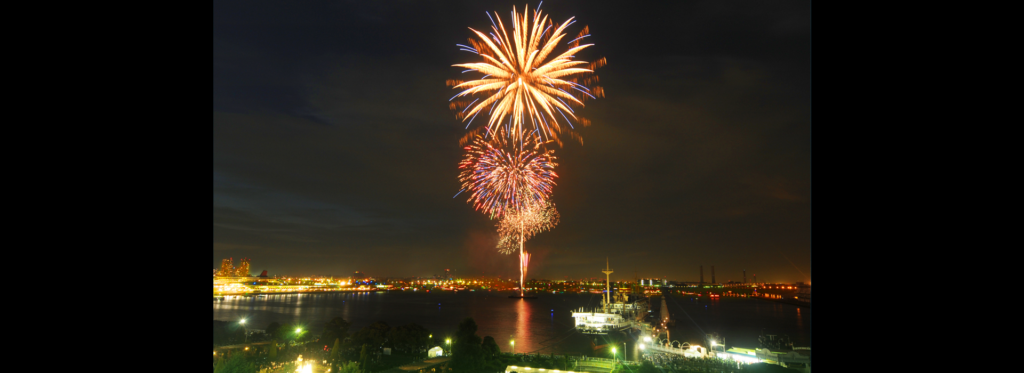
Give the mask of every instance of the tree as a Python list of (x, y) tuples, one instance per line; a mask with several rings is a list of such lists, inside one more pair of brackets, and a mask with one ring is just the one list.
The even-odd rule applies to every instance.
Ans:
[(349, 322), (340, 317), (336, 317), (326, 323), (323, 331), (321, 334), (321, 341), (327, 342), (338, 339), (343, 339), (347, 337), (350, 326)]
[(660, 370), (659, 370), (654, 366), (652, 362), (648, 361), (644, 361), (641, 365), (638, 370), (638, 373), (660, 373)]
[(368, 365), (367, 367), (369, 356), (366, 343), (365, 345), (364, 343), (360, 352), (360, 365), (361, 369), (366, 370), (368, 369)]
[(280, 340), (287, 342), (287, 341), (294, 340), (296, 336), (295, 329), (296, 331), (296, 326), (290, 323), (286, 323), (279, 326), (275, 331), (275, 337)]
[(482, 347), (483, 352), (486, 360), (492, 360), (500, 355), (500, 349), (493, 337), (489, 336), (485, 336), (483, 340)]
[(334, 347), (331, 351), (330, 357), (332, 361), (338, 361), (341, 357), (341, 343), (340, 339), (335, 339)]
[(337, 371), (339, 373), (361, 373), (364, 371), (360, 369), (357, 362), (351, 361), (353, 362), (344, 363), (340, 365)]
[(359, 330), (358, 332), (354, 333), (348, 343), (351, 347), (360, 346), (364, 344), (371, 346), (371, 348), (378, 348), (387, 338), (391, 328), (384, 321), (378, 321)]
[(281, 326), (279, 323), (275, 322), (271, 322), (265, 329), (265, 333), (273, 338), (281, 338), (278, 334), (279, 330), (280, 330)]
[(407, 352), (419, 351), (429, 343), (429, 337), (431, 333), (426, 329), (414, 323), (391, 329), (389, 339), (395, 348)]
[(472, 318), (466, 318), (460, 323), (453, 342), (451, 366), (453, 370), (465, 372), (478, 372), (482, 367), (484, 363), (484, 356), (481, 338), (474, 333), (477, 331), (477, 325)]
[(219, 364), (219, 369), (215, 367), (214, 373), (256, 373), (257, 371), (254, 365), (246, 361), (244, 357), (239, 353), (234, 353), (231, 358), (226, 360), (223, 364)]

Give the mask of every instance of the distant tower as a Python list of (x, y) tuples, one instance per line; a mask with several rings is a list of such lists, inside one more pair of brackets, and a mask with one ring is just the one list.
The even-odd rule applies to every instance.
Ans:
[(704, 282), (703, 279), (703, 267), (704, 266), (700, 265), (700, 285), (702, 286)]
[(609, 268), (608, 258), (606, 256), (606, 270), (603, 270), (602, 273), (606, 274), (606, 286), (605, 303), (606, 307), (610, 302), (610, 274), (614, 272)]
[(711, 266), (711, 270), (712, 282), (710, 283), (715, 284), (716, 282), (715, 277), (714, 266)]
[(451, 278), (450, 269), (445, 269), (445, 274), (444, 276), (445, 280), (451, 280)]
[(746, 283), (747, 282), (745, 270), (743, 270), (743, 283)]

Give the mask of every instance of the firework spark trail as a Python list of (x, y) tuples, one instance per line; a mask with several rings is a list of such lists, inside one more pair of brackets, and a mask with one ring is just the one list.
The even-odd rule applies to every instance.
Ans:
[[(487, 109), (490, 118), (486, 126), (490, 132), (500, 131), (501, 136), (516, 140), (526, 136), (536, 136), (538, 141), (553, 140), (561, 146), (560, 134), (573, 130), (572, 121), (588, 126), (590, 121), (576, 115), (570, 106), (574, 105), (582, 107), (585, 100), (604, 97), (603, 89), (595, 84), (599, 81), (593, 71), (607, 63), (603, 57), (592, 63), (573, 60), (576, 53), (594, 44), (580, 45), (580, 41), (591, 35), (587, 26), (576, 37), (567, 42), (568, 49), (560, 54), (552, 53), (566, 35), (566, 28), (576, 21), (572, 18), (557, 26), (537, 6), (531, 23), (526, 6), (521, 14), (514, 8), (511, 15), (512, 23), (511, 39), (499, 14), (488, 14), (493, 30), (487, 34), (470, 28), (478, 39), (469, 39), (469, 45), (456, 44), (461, 50), (476, 54), (483, 58), (482, 62), (458, 64), (452, 65), (481, 73), (483, 77), (473, 80), (449, 80), (448, 84), (461, 91), (452, 98), (477, 96), (473, 102), (453, 101), (450, 108), (457, 111), (456, 117), (464, 121)], [(554, 113), (559, 113), (569, 128), (564, 130)], [(505, 128), (504, 117), (509, 117), (512, 122)], [(532, 125), (535, 129), (525, 129), (526, 125)]]
[(520, 255), (520, 261), (521, 277), (520, 282), (521, 296), (523, 296), (525, 287), (525, 281), (530, 255), (525, 249), (525, 241), (537, 233), (551, 229), (559, 223), (559, 215), (554, 205), (546, 200), (526, 204), (524, 209), (505, 214), (497, 225), (500, 237), (498, 247), (500, 252), (508, 254), (513, 253), (518, 245)]
[(524, 292), (525, 283), (525, 279), (530, 258), (530, 254), (523, 250), (520, 255), (520, 260), (521, 278), (520, 284), (521, 284), (520, 288), (521, 296), (523, 296)]
[(543, 150), (540, 144), (530, 141), (525, 143), (523, 148), (517, 147), (519, 143), (511, 144), (500, 137), (493, 137), (489, 141), (478, 135), (474, 142), (465, 148), (468, 152), (458, 167), (462, 170), (459, 180), (463, 182), (462, 189), (471, 192), (468, 202), (474, 203), (475, 209), (489, 215), (493, 218), (502, 216), (509, 212), (525, 211), (527, 204), (535, 204), (547, 199), (550, 195), (556, 178), (553, 150)]

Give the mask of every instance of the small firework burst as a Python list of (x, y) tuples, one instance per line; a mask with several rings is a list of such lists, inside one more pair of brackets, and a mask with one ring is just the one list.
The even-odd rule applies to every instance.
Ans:
[(463, 183), (462, 190), (471, 192), (468, 202), (473, 203), (476, 210), (481, 211), (493, 218), (525, 209), (527, 205), (534, 204), (547, 199), (551, 194), (557, 175), (554, 171), (556, 164), (553, 150), (543, 150), (543, 143), (525, 142), (522, 147), (501, 138), (494, 137), (489, 141), (478, 135), (474, 142), (465, 148), (467, 152), (459, 167), (462, 171), (459, 180)]

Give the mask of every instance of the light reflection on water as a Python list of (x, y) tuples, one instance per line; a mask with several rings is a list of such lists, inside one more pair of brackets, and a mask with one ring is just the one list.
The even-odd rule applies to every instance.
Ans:
[[(593, 338), (573, 332), (574, 322), (570, 312), (581, 307), (598, 305), (600, 296), (595, 294), (538, 294), (539, 299), (508, 299), (510, 293), (461, 291), (457, 293), (447, 292), (379, 292), (303, 294), (270, 294), (263, 297), (230, 297), (222, 301), (214, 301), (214, 319), (229, 321), (247, 318), (251, 329), (263, 329), (270, 323), (300, 323), (317, 334), (327, 320), (339, 316), (351, 322), (353, 332), (376, 321), (384, 321), (393, 327), (415, 322), (438, 336), (452, 335), (463, 318), (473, 317), (478, 325), (477, 335), (493, 337), (502, 351), (510, 351), (509, 336), (515, 336), (515, 351), (519, 353), (537, 351), (543, 353), (581, 353), (585, 344)], [(752, 298), (728, 298), (694, 301), (685, 296), (673, 296), (668, 306), (677, 325), (672, 328), (672, 339), (701, 345), (703, 333), (719, 332), (730, 346), (755, 347), (762, 328), (774, 334), (788, 334), (796, 345), (809, 345), (809, 309)], [(661, 300), (654, 298), (655, 314)]]

